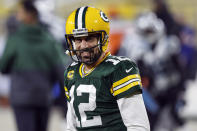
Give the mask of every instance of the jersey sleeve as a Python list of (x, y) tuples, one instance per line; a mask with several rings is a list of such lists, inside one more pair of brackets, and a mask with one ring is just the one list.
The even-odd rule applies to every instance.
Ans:
[(73, 84), (72, 81), (74, 79), (74, 75), (75, 65), (78, 63), (74, 63), (74, 62), (70, 64), (67, 68), (64, 73), (64, 88), (66, 97), (68, 102), (70, 102), (70, 98), (71, 100), (69, 93), (70, 95), (70, 90)]
[(142, 88), (141, 79), (137, 65), (133, 62), (128, 60), (124, 61), (122, 61), (118, 64), (116, 69), (113, 73), (112, 78), (112, 86), (110, 90), (111, 94), (118, 99), (129, 96), (138, 92), (138, 93), (140, 92), (141, 93), (142, 92)]
[(69, 69), (65, 70), (64, 75), (64, 85), (65, 95), (68, 101), (70, 101), (69, 93), (68, 88), (68, 82), (67, 78), (68, 70)]

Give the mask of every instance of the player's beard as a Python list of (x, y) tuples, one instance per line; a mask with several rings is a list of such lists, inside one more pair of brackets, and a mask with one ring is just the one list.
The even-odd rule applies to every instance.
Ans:
[(90, 48), (84, 49), (80, 51), (76, 51), (76, 54), (79, 60), (80, 61), (86, 65), (91, 65), (95, 63), (99, 58), (101, 55), (101, 49), (100, 51), (98, 44), (97, 46)]

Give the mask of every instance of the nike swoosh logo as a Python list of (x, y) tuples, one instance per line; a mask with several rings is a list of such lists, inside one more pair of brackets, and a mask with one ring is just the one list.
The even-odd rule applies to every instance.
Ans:
[(133, 68), (132, 66), (130, 69), (126, 69), (126, 73), (130, 72)]

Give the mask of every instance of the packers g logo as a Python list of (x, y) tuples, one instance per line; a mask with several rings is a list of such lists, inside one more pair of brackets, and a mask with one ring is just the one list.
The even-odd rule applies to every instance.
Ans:
[(105, 14), (104, 12), (100, 11), (100, 15), (102, 19), (106, 22), (109, 22), (109, 20)]
[(74, 74), (74, 70), (72, 70), (67, 73), (67, 78), (69, 79), (73, 79)]

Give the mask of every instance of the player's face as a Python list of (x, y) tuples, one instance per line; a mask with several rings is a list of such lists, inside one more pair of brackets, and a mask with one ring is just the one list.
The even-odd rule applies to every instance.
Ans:
[(18, 10), (17, 8), (17, 20), (21, 22), (24, 22), (26, 20), (27, 14), (22, 6), (19, 6)]
[(101, 51), (100, 50), (98, 44), (98, 39), (99, 39), (97, 34), (91, 34), (91, 35), (83, 37), (80, 37), (74, 38), (75, 48), (77, 50), (76, 53), (77, 56), (82, 62), (83, 63), (87, 65), (89, 65), (93, 64), (97, 61), (100, 56)]

